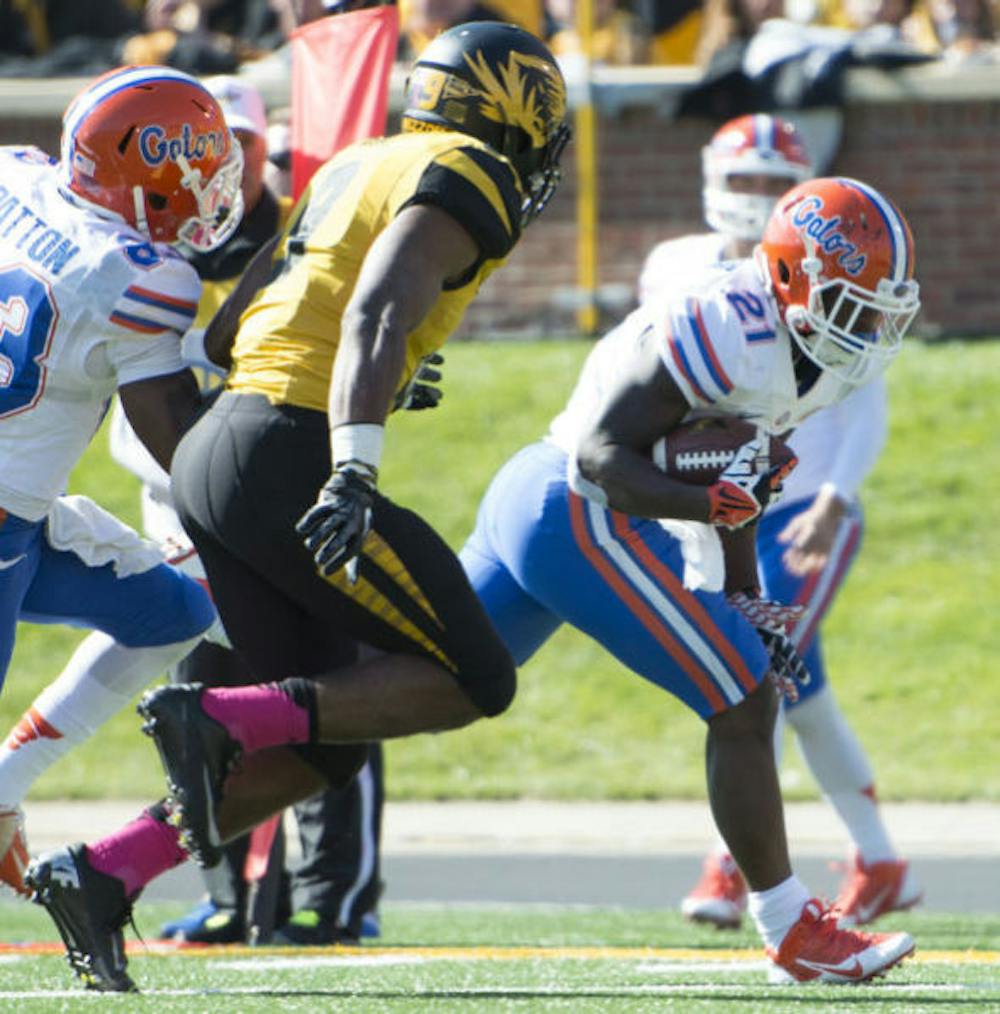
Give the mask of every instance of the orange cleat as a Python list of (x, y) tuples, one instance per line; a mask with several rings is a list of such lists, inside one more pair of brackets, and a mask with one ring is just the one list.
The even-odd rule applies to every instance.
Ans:
[(799, 920), (788, 932), (777, 951), (766, 948), (772, 964), (769, 970), (769, 983), (786, 984), (814, 981), (829, 983), (859, 983), (883, 974), (914, 951), (915, 943), (908, 933), (868, 933), (842, 928), (838, 925), (836, 912), (815, 898), (804, 904)]
[(747, 886), (733, 858), (727, 854), (711, 854), (704, 859), (702, 876), (690, 893), (683, 900), (681, 906), (682, 914), (691, 921), (713, 924), (720, 929), (736, 929), (741, 925), (743, 913), (747, 905)]
[(906, 861), (890, 860), (866, 865), (859, 856), (855, 856), (834, 905), (842, 926), (865, 925), (890, 912), (909, 909), (922, 900), (923, 891), (916, 883)]
[(24, 877), (29, 861), (29, 855), (26, 842), (23, 813), (19, 807), (0, 809), (0, 883), (5, 884), (21, 895), (29, 898), (31, 893), (25, 883)]

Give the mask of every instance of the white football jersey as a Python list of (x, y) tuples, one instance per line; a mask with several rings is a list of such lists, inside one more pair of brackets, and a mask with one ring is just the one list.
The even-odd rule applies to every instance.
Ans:
[(728, 243), (728, 236), (715, 232), (694, 234), (658, 243), (648, 254), (641, 271), (638, 284), (638, 298), (641, 303), (668, 290), (698, 282), (708, 267), (719, 264), (726, 259), (725, 250)]
[(0, 147), (0, 340), (0, 507), (29, 520), (40, 520), (65, 486), (69, 473), (98, 428), (112, 394), (121, 385), (182, 370), (179, 337), (194, 320), (201, 286), (194, 269), (169, 247), (152, 244), (122, 222), (110, 220), (75, 202), (60, 189), (58, 164), (36, 149)]
[(777, 435), (795, 427), (814, 412), (843, 398), (851, 389), (822, 372), (809, 389), (799, 392), (792, 362), (792, 339), (777, 317), (777, 309), (753, 260), (726, 261), (703, 271), (700, 282), (653, 297), (630, 314), (618, 327), (600, 340), (588, 358), (566, 409), (553, 421), (548, 438), (574, 456), (580, 432), (597, 413), (610, 379), (629, 369), (641, 338), (651, 335), (658, 344), (661, 361), (692, 407), (689, 416), (728, 414), (752, 420), (769, 432)]
[[(814, 498), (821, 485), (831, 485), (845, 500), (855, 496), (863, 480), (874, 464), (884, 445), (887, 433), (887, 397), (884, 379), (880, 377), (853, 391), (836, 404), (814, 412), (797, 427), (788, 442), (798, 457), (798, 463), (783, 485), (783, 496), (768, 508)], [(725, 259), (726, 236), (711, 232), (682, 237), (660, 243), (648, 255), (640, 276), (639, 297), (641, 301), (662, 299), (670, 292), (715, 270)]]
[(810, 416), (797, 428), (787, 441), (800, 460), (784, 482), (782, 495), (775, 508), (799, 501), (813, 499), (821, 486), (831, 486), (842, 499), (849, 500), (855, 497), (864, 479), (876, 462), (885, 444), (888, 428), (887, 393), (884, 378), (879, 377), (853, 390), (841, 401)]

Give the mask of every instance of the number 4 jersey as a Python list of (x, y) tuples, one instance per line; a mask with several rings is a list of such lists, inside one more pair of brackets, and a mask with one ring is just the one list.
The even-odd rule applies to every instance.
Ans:
[(60, 186), (60, 166), (37, 149), (0, 148), (0, 338), (0, 508), (33, 522), (45, 516), (55, 497), (64, 490), (68, 475), (94, 434), (117, 386), (182, 370), (179, 336), (194, 319), (201, 285), (194, 270), (169, 247), (151, 244), (127, 225), (75, 202)]

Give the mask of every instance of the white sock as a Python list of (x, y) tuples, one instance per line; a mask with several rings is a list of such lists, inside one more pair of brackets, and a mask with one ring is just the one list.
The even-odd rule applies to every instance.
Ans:
[(20, 804), (35, 781), (57, 760), (73, 747), (89, 737), (107, 720), (128, 703), (132, 697), (187, 654), (198, 642), (199, 638), (160, 646), (127, 648), (101, 632), (93, 632), (80, 644), (59, 676), (42, 691), (0, 747), (0, 805), (15, 806)]
[(793, 874), (779, 885), (762, 892), (750, 892), (748, 898), (748, 909), (766, 946), (777, 950), (789, 930), (800, 918), (803, 906), (809, 901), (811, 897), (805, 887)]
[(787, 717), (795, 731), (801, 752), (821, 789), (842, 820), (858, 853), (866, 864), (896, 859), (897, 855), (880, 814), (874, 793), (874, 775), (864, 750), (840, 709), (828, 685), (812, 698), (788, 710)]

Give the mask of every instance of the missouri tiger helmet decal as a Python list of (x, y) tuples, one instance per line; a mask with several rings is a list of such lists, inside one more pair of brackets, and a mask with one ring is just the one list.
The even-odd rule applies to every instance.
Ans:
[(551, 52), (539, 39), (515, 25), (498, 22), (474, 22), (455, 27), (439, 35), (417, 59), (407, 85), (407, 104), (403, 117), (403, 130), (454, 130), (480, 139), (509, 160), (516, 171), (524, 194), (523, 223), (532, 220), (548, 202), (559, 180), (559, 160), (570, 135), (566, 117), (566, 85)]

